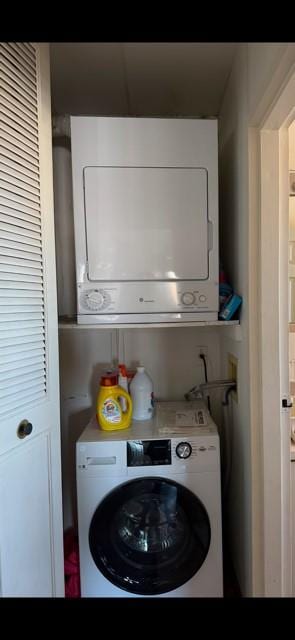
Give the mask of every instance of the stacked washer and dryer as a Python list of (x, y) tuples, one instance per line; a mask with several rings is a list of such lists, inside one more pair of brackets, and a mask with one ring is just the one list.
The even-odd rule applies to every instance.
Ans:
[[(148, 422), (133, 422), (130, 428), (124, 431), (105, 432), (100, 430), (94, 417), (78, 440), (76, 453), (81, 591), (83, 597), (153, 597), (221, 597), (223, 593), (220, 458), (219, 438), (216, 426), (202, 401), (157, 403), (154, 418)], [(198, 414), (198, 426), (181, 426), (179, 416), (188, 412), (188, 406), (190, 412)], [(176, 418), (172, 425), (172, 414)]]
[[(217, 321), (219, 306), (218, 195), (218, 140), (217, 121), (213, 119), (71, 117), (71, 135), (78, 323), (111, 326), (180, 324)], [(144, 423), (135, 423), (126, 431), (105, 432), (99, 429), (95, 419), (87, 426), (77, 444), (77, 480), (81, 583), (83, 596), (221, 596), (223, 591), (219, 439), (216, 427), (203, 404), (185, 403), (186, 409), (178, 403), (170, 409), (177, 417), (173, 424), (158, 404), (154, 420)], [(189, 409), (200, 418), (197, 427), (181, 421), (181, 413)]]

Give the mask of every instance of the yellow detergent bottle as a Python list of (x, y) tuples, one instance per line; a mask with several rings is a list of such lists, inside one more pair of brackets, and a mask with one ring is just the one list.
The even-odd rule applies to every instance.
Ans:
[[(132, 416), (132, 403), (131, 396), (121, 387), (117, 383), (117, 375), (112, 373), (110, 374), (106, 374), (101, 377), (99, 393), (97, 399), (97, 420), (101, 428), (108, 431), (123, 429), (129, 428)], [(125, 398), (127, 406), (124, 412), (120, 402), (120, 398)]]

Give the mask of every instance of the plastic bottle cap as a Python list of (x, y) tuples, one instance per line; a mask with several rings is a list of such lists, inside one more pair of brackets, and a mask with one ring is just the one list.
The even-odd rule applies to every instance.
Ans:
[(137, 371), (140, 373), (144, 372), (145, 368), (146, 367), (141, 366), (139, 367), (137, 367)]
[(116, 386), (118, 383), (118, 378), (117, 374), (104, 374), (106, 375), (102, 375), (100, 382), (101, 386)]
[(127, 372), (125, 364), (119, 364), (118, 367), (119, 368), (119, 372), (123, 377), (127, 377)]

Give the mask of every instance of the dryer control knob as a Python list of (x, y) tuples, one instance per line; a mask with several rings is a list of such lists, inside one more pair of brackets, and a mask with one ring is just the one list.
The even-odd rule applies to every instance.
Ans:
[(83, 292), (81, 298), (81, 302), (84, 308), (86, 308), (92, 311), (97, 311), (105, 308), (110, 302), (108, 294), (105, 293), (104, 290), (94, 289), (90, 289)]
[(182, 294), (181, 299), (182, 305), (183, 303), (186, 307), (187, 306), (195, 304), (195, 295), (191, 292), (186, 292)]
[(187, 442), (181, 442), (177, 444), (176, 449), (176, 453), (179, 458), (184, 459), (185, 459), (189, 458), (192, 452), (192, 448), (190, 444)]

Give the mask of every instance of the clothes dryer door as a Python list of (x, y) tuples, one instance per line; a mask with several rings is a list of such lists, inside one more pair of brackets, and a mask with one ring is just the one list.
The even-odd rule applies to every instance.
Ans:
[(205, 561), (210, 545), (211, 534), (209, 518), (206, 509), (198, 497), (185, 487), (169, 479), (156, 477), (147, 477), (122, 484), (105, 497), (96, 510), (91, 521), (89, 533), (89, 545), (94, 562), (103, 575), (117, 587), (132, 593), (143, 595), (154, 595), (168, 592), (181, 586), (195, 575)]
[(207, 280), (209, 276), (209, 255), (210, 249), (208, 229), (208, 174), (205, 168), (155, 167), (132, 167), (86, 166), (84, 170), (85, 222), (89, 280), (95, 282), (116, 281), (146, 281)]

